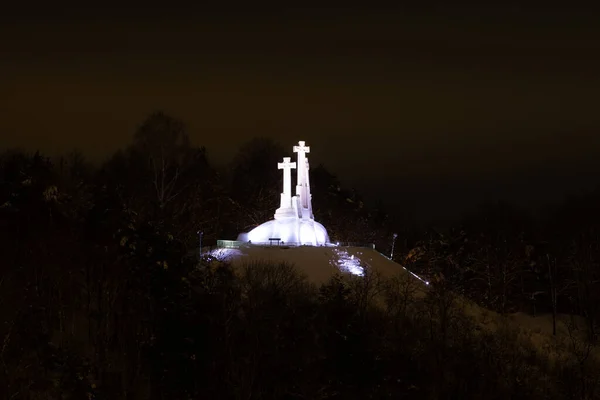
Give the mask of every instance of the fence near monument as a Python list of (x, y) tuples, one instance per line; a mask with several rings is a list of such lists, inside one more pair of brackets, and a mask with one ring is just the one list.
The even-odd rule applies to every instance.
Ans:
[(217, 248), (231, 248), (236, 249), (234, 248), (239, 248), (240, 246), (245, 244), (246, 243), (241, 241), (227, 240), (217, 240)]

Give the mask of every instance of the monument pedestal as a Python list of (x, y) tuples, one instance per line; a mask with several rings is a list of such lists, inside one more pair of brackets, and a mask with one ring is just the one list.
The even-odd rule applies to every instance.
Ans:
[(329, 242), (327, 232), (323, 225), (311, 219), (305, 220), (292, 217), (272, 220), (262, 224), (248, 233), (240, 234), (237, 240), (247, 242), (254, 244), (269, 244), (269, 239), (274, 238), (280, 238), (283, 244), (294, 245), (324, 245)]
[(296, 213), (294, 209), (289, 207), (285, 208), (280, 208), (276, 210), (274, 217), (276, 220), (280, 220), (290, 218), (294, 218), (296, 217)]

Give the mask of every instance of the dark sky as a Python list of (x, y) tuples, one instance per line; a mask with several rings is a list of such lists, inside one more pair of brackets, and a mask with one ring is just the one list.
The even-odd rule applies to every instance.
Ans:
[(214, 162), (225, 163), (243, 142), (254, 136), (274, 137), (287, 146), (304, 139), (313, 147), (312, 164), (323, 162), (345, 182), (374, 197), (381, 197), (430, 216), (463, 210), (482, 200), (503, 197), (530, 205), (557, 199), (568, 192), (600, 182), (596, 160), (600, 154), (600, 17), (589, 9), (521, 9), (504, 5), (480, 7), (432, 6), (427, 9), (311, 9), (231, 10), (148, 5), (134, 9), (103, 4), (91, 10), (80, 2), (69, 5), (24, 6), (0, 11), (0, 146), (39, 149), (54, 155), (77, 147), (96, 161), (128, 143), (137, 126), (151, 110), (162, 109), (186, 121), (194, 143), (206, 145)]

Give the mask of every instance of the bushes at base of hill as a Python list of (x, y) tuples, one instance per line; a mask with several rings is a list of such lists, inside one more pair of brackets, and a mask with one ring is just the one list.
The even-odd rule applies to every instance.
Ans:
[[(312, 286), (288, 264), (253, 263), (236, 276), (226, 264), (212, 269), (210, 263), (192, 271), (181, 288), (179, 305), (159, 334), (153, 352), (156, 356), (150, 364), (154, 382), (160, 382), (161, 398), (298, 398), (322, 399), (407, 398), (572, 398), (592, 398), (599, 381), (590, 372), (594, 367), (591, 359), (584, 360), (585, 368), (581, 369), (575, 354), (559, 363), (552, 363), (529, 342), (521, 340), (508, 326), (493, 333), (479, 331), (477, 322), (466, 318), (452, 292), (436, 285), (423, 299), (408, 295), (400, 302), (392, 295), (392, 282), (375, 279), (354, 278), (336, 277), (320, 288)], [(381, 293), (387, 293), (385, 304), (375, 304)]]

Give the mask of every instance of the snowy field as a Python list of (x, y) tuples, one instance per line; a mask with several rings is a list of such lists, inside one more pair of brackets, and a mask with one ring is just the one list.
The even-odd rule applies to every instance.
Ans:
[(318, 247), (306, 246), (296, 247), (274, 246), (244, 246), (237, 249), (228, 249), (224, 248), (211, 251), (210, 254), (221, 261), (229, 261), (235, 266), (240, 266), (244, 264), (260, 261), (275, 262), (284, 262), (295, 265), (302, 274), (306, 275), (309, 281), (316, 284), (321, 284), (326, 282), (337, 273), (343, 273), (362, 276), (365, 268), (369, 268), (387, 278), (400, 275), (406, 275), (421, 282), (426, 286), (426, 282), (415, 275), (413, 276), (400, 265), (392, 261), (375, 250), (370, 248), (354, 247)]
[[(283, 262), (294, 265), (311, 282), (318, 285), (325, 283), (336, 274), (342, 273), (348, 276), (362, 276), (365, 267), (379, 273), (386, 279), (397, 276), (413, 280), (420, 289), (414, 294), (419, 297), (425, 293), (428, 283), (372, 248), (352, 247), (320, 247), (304, 246), (300, 247), (270, 246), (243, 246), (235, 249), (222, 248), (206, 252), (218, 260), (231, 262), (234, 267), (240, 267), (245, 264), (263, 261), (279, 263)], [(522, 313), (518, 313), (504, 316), (481, 307), (461, 296), (457, 296), (458, 303), (465, 313), (479, 322), (482, 330), (495, 332), (505, 326), (516, 328), (520, 337), (532, 343), (541, 351), (545, 352), (552, 358), (560, 358), (569, 347), (568, 318), (560, 316), (557, 326), (557, 337), (552, 336), (552, 318), (548, 315), (535, 317)], [(596, 347), (591, 354), (600, 358)]]

